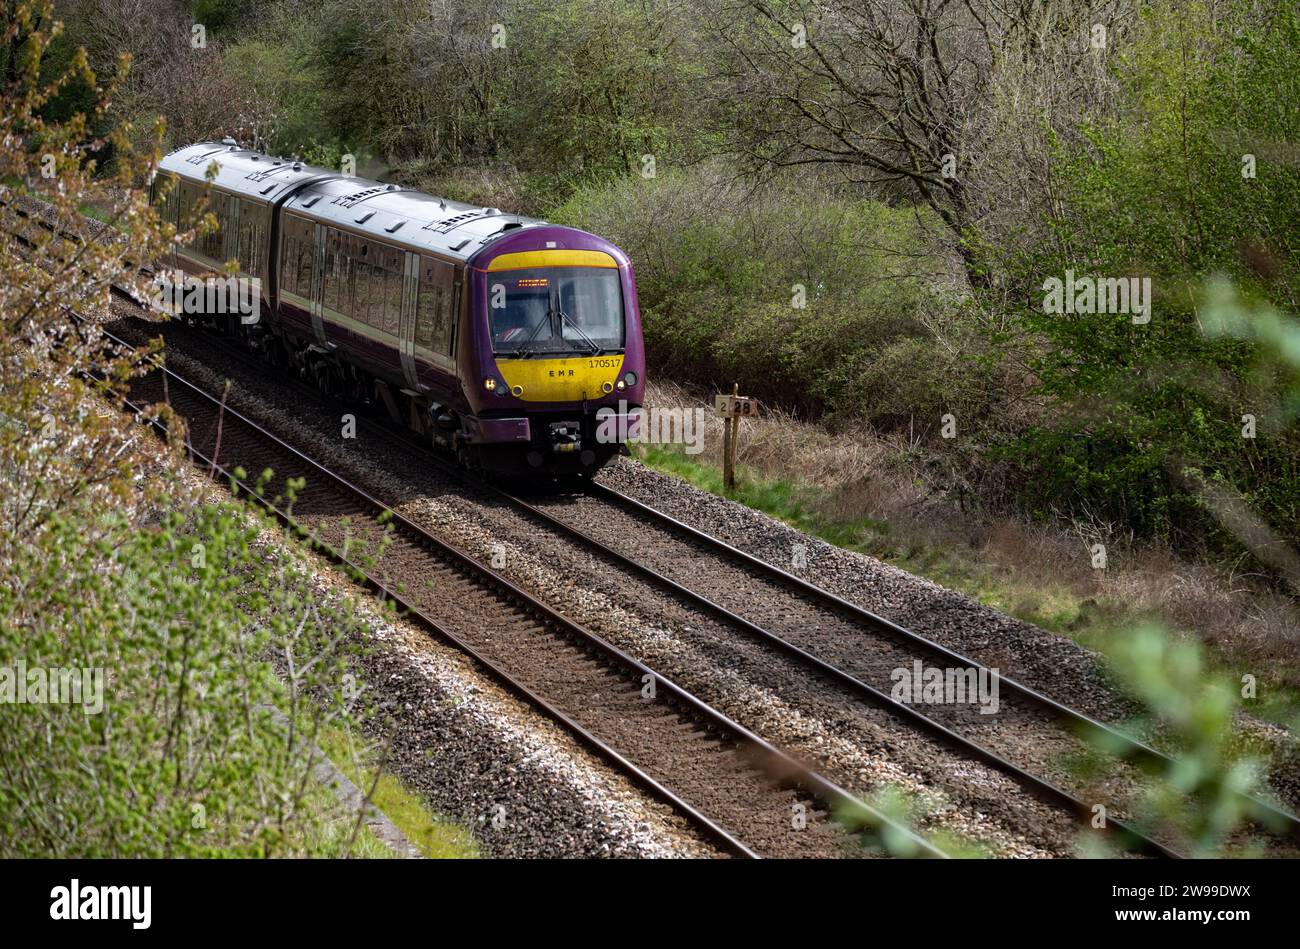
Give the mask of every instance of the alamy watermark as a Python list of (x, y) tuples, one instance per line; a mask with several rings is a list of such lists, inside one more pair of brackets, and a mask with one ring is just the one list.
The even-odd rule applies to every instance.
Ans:
[(1138, 325), (1149, 323), (1151, 318), (1151, 277), (1076, 277), (1074, 270), (1066, 270), (1064, 280), (1055, 276), (1045, 279), (1042, 288), (1044, 292), (1043, 309), (1045, 313), (1083, 314), (1110, 313), (1131, 315), (1131, 323)]
[(625, 400), (621, 400), (617, 408), (610, 406), (599, 408), (596, 413), (597, 426), (596, 441), (602, 444), (627, 443), (665, 444), (681, 444), (685, 446), (685, 453), (689, 455), (699, 454), (704, 448), (703, 442), (708, 413), (704, 407), (629, 407)]
[(47, 668), (38, 666), (28, 667), (24, 659), (17, 659), (15, 666), (0, 666), (0, 704), (81, 704), (86, 715), (101, 713), (104, 706), (104, 669), (97, 667), (87, 668), (67, 667)]
[(83, 885), (74, 877), (68, 886), (57, 886), (51, 889), (50, 918), (54, 920), (130, 920), (133, 929), (142, 930), (150, 928), (152, 886), (103, 886)]
[(924, 665), (916, 659), (911, 667), (898, 667), (891, 671), (891, 699), (904, 704), (947, 705), (970, 704), (978, 705), (981, 714), (996, 714), (999, 706), (999, 676), (997, 668), (973, 667), (944, 668)]

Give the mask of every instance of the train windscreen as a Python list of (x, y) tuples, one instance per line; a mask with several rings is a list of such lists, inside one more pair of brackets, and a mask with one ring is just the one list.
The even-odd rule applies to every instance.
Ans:
[(514, 357), (597, 354), (622, 351), (624, 344), (624, 312), (619, 271), (613, 268), (568, 266), (522, 269), (490, 274), (488, 282), (488, 311), (495, 354)]

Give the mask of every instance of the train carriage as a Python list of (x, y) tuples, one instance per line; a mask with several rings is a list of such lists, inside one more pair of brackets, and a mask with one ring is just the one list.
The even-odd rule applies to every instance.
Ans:
[(218, 273), (230, 259), (239, 261), (241, 279), (259, 284), (255, 316), (225, 314), (226, 326), (277, 361), (341, 397), (380, 401), (395, 418), (455, 451), (466, 463), (500, 472), (592, 473), (619, 451), (631, 431), (644, 393), (644, 353), (632, 266), (618, 247), (590, 233), (488, 208), (477, 207), (246, 150), (230, 141), (187, 146), (166, 155), (154, 184), (155, 200), (167, 220), (183, 225), (204, 195), (220, 229), (175, 249), (165, 264), (193, 278)]

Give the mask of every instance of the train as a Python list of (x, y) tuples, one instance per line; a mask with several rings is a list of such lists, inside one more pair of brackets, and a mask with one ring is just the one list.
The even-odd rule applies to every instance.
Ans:
[(508, 475), (591, 476), (626, 447), (638, 424), (645, 384), (645, 352), (632, 265), (620, 248), (592, 233), (494, 209), (472, 205), (251, 150), (230, 139), (182, 146), (165, 155), (150, 186), (150, 198), (161, 217), (183, 231), (202, 200), (220, 226), (172, 248), (156, 266), (172, 284), (218, 279), (237, 260), (237, 280), (254, 290), (250, 306), (216, 308), (199, 315), (240, 336), (279, 370), (293, 373), (337, 397), (371, 404), (474, 469)]

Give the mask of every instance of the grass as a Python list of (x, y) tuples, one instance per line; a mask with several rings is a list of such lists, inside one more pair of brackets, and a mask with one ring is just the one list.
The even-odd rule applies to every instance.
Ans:
[[(474, 837), (466, 828), (428, 809), (419, 796), (391, 774), (381, 773), (371, 796), (371, 803), (388, 817), (417, 849), (426, 857), (438, 859), (478, 858), (481, 854)], [(375, 780), (376, 761), (373, 749), (359, 744), (355, 738), (339, 731), (331, 731), (320, 736), (319, 745), (339, 769), (364, 792), (369, 791)], [(393, 853), (381, 843), (388, 855)]]
[(356, 827), (355, 814), (342, 808), (332, 789), (320, 787), (308, 799), (307, 804), (328, 815), (325, 824), (307, 838), (305, 851), (320, 859), (397, 859), (397, 854), (370, 831), (367, 826)]
[[(841, 548), (863, 553), (962, 593), (995, 610), (1068, 637), (1093, 650), (1145, 623), (1157, 622), (1178, 633), (1206, 641), (1209, 672), (1238, 680), (1249, 671), (1263, 681), (1259, 657), (1240, 655), (1159, 610), (1106, 592), (1100, 586), (1088, 588), (1076, 576), (1054, 582), (1050, 570), (1030, 561), (1036, 550), (1017, 551), (1011, 558), (991, 556), (987, 545), (935, 544), (879, 516), (868, 516), (825, 489), (790, 477), (777, 479), (738, 465), (736, 489), (725, 491), (721, 469), (711, 461), (688, 457), (676, 447), (636, 445), (635, 456), (647, 466), (764, 513), (803, 532)], [(1269, 668), (1271, 685), (1248, 707), (1253, 715), (1293, 728), (1300, 712), (1300, 671), (1287, 666), (1279, 676), (1277, 668)], [(1027, 560), (1022, 565), (1013, 562), (1017, 555)]]

